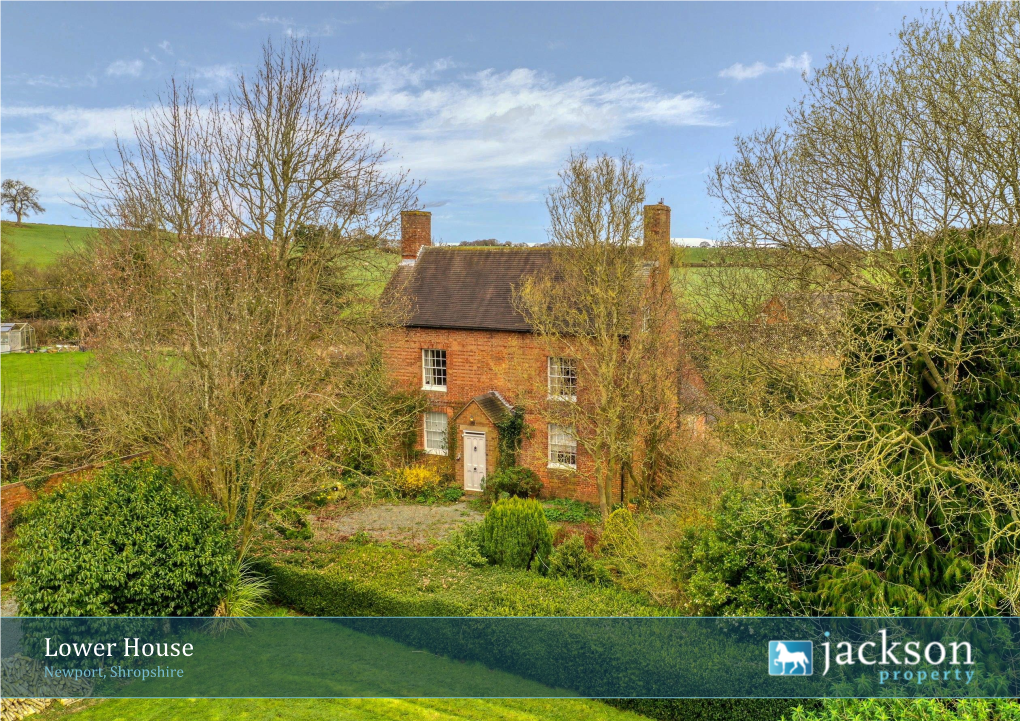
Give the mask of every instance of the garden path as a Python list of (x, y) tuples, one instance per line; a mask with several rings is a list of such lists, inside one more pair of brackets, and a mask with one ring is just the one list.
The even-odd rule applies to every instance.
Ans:
[(12, 588), (13, 584), (5, 584), (0, 591), (0, 616), (9, 617), (18, 616), (18, 606), (17, 601), (13, 594)]
[(317, 538), (325, 540), (342, 540), (363, 531), (376, 540), (421, 543), (443, 538), (456, 528), (466, 522), (479, 521), (483, 518), (482, 514), (470, 508), (466, 502), (450, 504), (435, 505), (413, 504), (382, 504), (354, 509), (339, 507), (327, 509), (312, 518), (312, 525)]

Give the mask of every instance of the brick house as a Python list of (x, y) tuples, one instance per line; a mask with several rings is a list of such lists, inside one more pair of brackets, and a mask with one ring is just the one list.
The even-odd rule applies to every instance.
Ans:
[[(431, 213), (407, 210), (401, 214), (401, 261), (384, 292), (384, 301), (405, 303), (399, 324), (387, 330), (383, 345), (383, 359), (398, 384), (407, 390), (422, 389), (431, 403), (419, 426), (418, 449), (450, 460), (457, 483), (469, 492), (483, 490), (483, 479), (497, 468), (499, 425), (511, 414), (524, 389), (548, 389), (549, 402), (572, 402), (582, 384), (570, 359), (552, 356), (513, 303), (513, 290), (530, 276), (549, 267), (554, 252), (548, 248), (492, 247), (439, 247), (431, 245)], [(536, 471), (544, 484), (543, 495), (593, 501), (598, 499), (591, 458), (576, 442), (572, 429), (546, 422), (538, 413), (524, 417), (531, 431), (525, 439), (517, 462)], [(670, 276), (670, 209), (662, 203), (645, 207), (643, 281), (649, 284)], [(625, 491), (620, 480), (614, 482), (613, 497), (623, 499)]]

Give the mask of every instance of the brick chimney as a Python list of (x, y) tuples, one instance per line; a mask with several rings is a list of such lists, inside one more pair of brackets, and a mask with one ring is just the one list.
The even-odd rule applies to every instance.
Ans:
[(646, 260), (657, 261), (660, 268), (669, 268), (671, 261), (670, 219), (670, 208), (660, 200), (659, 204), (644, 206), (644, 252)]
[(401, 211), (401, 238), (402, 260), (413, 263), (417, 257), (420, 249), (426, 246), (431, 246), (431, 213), (427, 211), (415, 210)]

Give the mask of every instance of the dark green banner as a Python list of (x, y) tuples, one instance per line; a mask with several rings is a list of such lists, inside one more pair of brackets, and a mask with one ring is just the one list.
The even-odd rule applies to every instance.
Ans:
[(329, 698), (473, 697), (714, 698), (920, 697), (1013, 698), (1020, 696), (1020, 618), (935, 619), (757, 618), (281, 618), (117, 618), (3, 618), (0, 622), (4, 697)]

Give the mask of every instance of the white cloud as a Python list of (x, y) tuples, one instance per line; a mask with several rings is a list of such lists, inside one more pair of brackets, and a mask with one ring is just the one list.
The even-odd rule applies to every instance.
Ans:
[(84, 87), (95, 87), (99, 84), (96, 76), (92, 74), (87, 74), (83, 77), (73, 78), (65, 76), (41, 75), (34, 75), (22, 74), (5, 78), (6, 82), (31, 86), (64, 89)]
[(256, 22), (261, 25), (276, 26), (282, 28), (284, 35), (288, 37), (300, 38), (311, 37), (329, 37), (334, 35), (337, 25), (349, 24), (353, 21), (340, 21), (332, 20), (314, 25), (303, 25), (296, 23), (292, 18), (263, 14), (256, 17)]
[(747, 66), (738, 62), (720, 71), (718, 76), (735, 79), (739, 81), (756, 78), (768, 73), (784, 72), (794, 70), (806, 73), (810, 71), (811, 57), (809, 53), (803, 52), (798, 56), (788, 55), (780, 62), (771, 66), (759, 61)]
[(401, 155), (402, 162), (417, 176), (435, 180), (470, 177), (507, 192), (547, 180), (571, 150), (597, 143), (622, 141), (641, 125), (682, 126), (723, 124), (716, 116), (717, 105), (697, 93), (671, 93), (651, 84), (625, 79), (614, 81), (580, 78), (561, 81), (525, 67), (506, 72), (488, 70), (443, 80), (442, 75), (453, 64), (442, 60), (424, 67), (390, 63), (358, 72), (365, 93), (363, 115), (377, 123), (374, 134), (382, 138)]
[(406, 88), (416, 89), (422, 87), (428, 82), (437, 80), (444, 71), (455, 68), (456, 64), (451, 59), (438, 59), (426, 65), (416, 66), (410, 63), (404, 64), (391, 60), (380, 65), (360, 68), (356, 70), (348, 69), (327, 72), (340, 81), (357, 81), (364, 89), (370, 89), (376, 97), (396, 93)]
[(4, 106), (0, 111), (3, 122), (2, 144), (4, 159), (16, 159), (48, 155), (62, 152), (98, 149), (111, 144), (118, 132), (122, 135), (129, 134), (133, 127), (132, 119), (137, 111), (134, 107), (94, 108), (39, 106)]
[[(525, 67), (501, 73), (493, 70), (463, 73), (449, 58), (423, 64), (386, 63), (356, 70), (331, 71), (339, 79), (358, 78), (365, 93), (361, 117), (373, 137), (389, 145), (413, 175), (441, 186), (449, 181), (452, 187), (470, 187), (475, 197), (510, 202), (534, 201), (571, 151), (601, 144), (623, 144), (644, 126), (672, 127), (721, 125), (717, 105), (700, 94), (668, 91), (658, 86), (629, 79), (613, 80), (578, 77), (564, 80)], [(39, 106), (2, 107), (4, 159), (42, 158), (60, 153), (79, 153), (77, 163), (85, 163), (83, 151), (112, 148), (115, 133), (131, 141), (133, 121), (144, 109), (129, 107), (95, 108)], [(226, 87), (234, 77), (237, 69), (231, 65), (186, 66), (199, 86)]]
[(194, 78), (197, 92), (212, 93), (220, 91), (226, 88), (236, 79), (238, 70), (236, 66), (229, 64), (217, 64), (205, 66), (193, 66), (185, 64), (185, 68), (190, 76)]
[(286, 26), (292, 26), (295, 24), (293, 19), (276, 16), (267, 15), (263, 13), (256, 18), (257, 22), (262, 24)]
[(106, 75), (117, 77), (139, 77), (143, 70), (144, 65), (143, 60), (119, 60), (112, 63), (106, 68)]
[(174, 55), (173, 49), (171, 44), (168, 40), (164, 40), (157, 46), (165, 53), (169, 55)]

